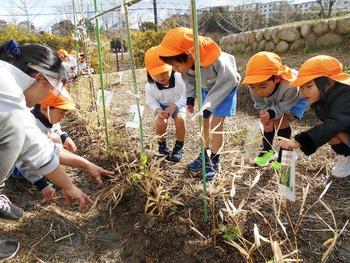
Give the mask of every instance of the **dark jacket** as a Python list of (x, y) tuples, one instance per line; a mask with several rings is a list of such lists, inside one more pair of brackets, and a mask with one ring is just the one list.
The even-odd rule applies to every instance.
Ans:
[(322, 123), (306, 131), (296, 135), (295, 139), (301, 145), (301, 149), (306, 155), (310, 155), (315, 152), (317, 148), (325, 144), (340, 133), (344, 132), (350, 135), (350, 86), (336, 82), (335, 84), (331, 89), (326, 92), (325, 96), (321, 96), (320, 100), (312, 105), (317, 117), (322, 121)]

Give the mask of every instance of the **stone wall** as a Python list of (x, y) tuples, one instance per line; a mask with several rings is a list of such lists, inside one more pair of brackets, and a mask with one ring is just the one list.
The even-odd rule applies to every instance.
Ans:
[(323, 20), (298, 22), (281, 26), (273, 27), (235, 34), (225, 37), (220, 40), (220, 45), (223, 51), (230, 53), (241, 52), (256, 52), (264, 50), (279, 53), (301, 49), (305, 47), (328, 47), (340, 44), (350, 35), (350, 15), (348, 15), (343, 17)]

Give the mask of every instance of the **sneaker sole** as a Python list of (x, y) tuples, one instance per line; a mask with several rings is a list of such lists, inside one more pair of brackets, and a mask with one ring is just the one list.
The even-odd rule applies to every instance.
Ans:
[(17, 243), (18, 245), (15, 252), (13, 252), (13, 254), (6, 258), (0, 259), (0, 263), (1, 262), (14, 258), (17, 254), (19, 250), (20, 246), (20, 243), (19, 242)]

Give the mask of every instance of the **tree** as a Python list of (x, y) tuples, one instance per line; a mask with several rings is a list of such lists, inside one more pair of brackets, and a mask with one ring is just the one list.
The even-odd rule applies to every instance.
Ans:
[(169, 17), (162, 22), (161, 27), (164, 29), (170, 29), (176, 27), (191, 27), (191, 19), (189, 15), (187, 14), (181, 14), (175, 13), (177, 14), (169, 14)]
[(281, 2), (280, 4), (276, 5), (273, 7), (271, 15), (270, 14), (268, 25), (271, 26), (284, 24), (288, 23), (293, 22), (295, 21), (298, 14), (294, 7), (288, 3), (286, 2)]
[[(320, 17), (324, 18), (329, 17), (331, 17), (332, 10), (334, 5), (336, 1), (337, 0), (317, 0), (318, 5), (319, 3), (320, 9)], [(327, 10), (327, 16), (325, 13)]]
[[(41, 0), (19, 0), (15, 1), (11, 1), (11, 4), (18, 9), (24, 13), (26, 17), (26, 21), (27, 29), (29, 33), (31, 32), (33, 28), (32, 27), (32, 16), (30, 16), (30, 13), (32, 9), (38, 6)], [(23, 25), (25, 21), (19, 23)]]
[(141, 31), (152, 30), (156, 30), (157, 28), (156, 24), (153, 22), (145, 21), (147, 22), (142, 22), (140, 26), (139, 27)]
[(51, 28), (52, 33), (55, 34), (62, 36), (72, 35), (70, 34), (72, 34), (74, 30), (74, 26), (70, 20), (63, 20), (53, 25)]

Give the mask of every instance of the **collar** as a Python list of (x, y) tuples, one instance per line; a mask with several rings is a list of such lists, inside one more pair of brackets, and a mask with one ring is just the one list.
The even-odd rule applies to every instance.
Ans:
[(37, 119), (47, 128), (52, 128), (53, 125), (51, 124), (45, 115), (40, 112), (40, 105), (38, 104), (36, 104), (33, 110), (31, 110), (32, 113), (35, 117)]
[(171, 74), (169, 81), (169, 85), (168, 87), (164, 87), (163, 85), (157, 82), (155, 82), (156, 85), (159, 90), (174, 88), (175, 86), (175, 79), (174, 72), (175, 74), (174, 70)]

